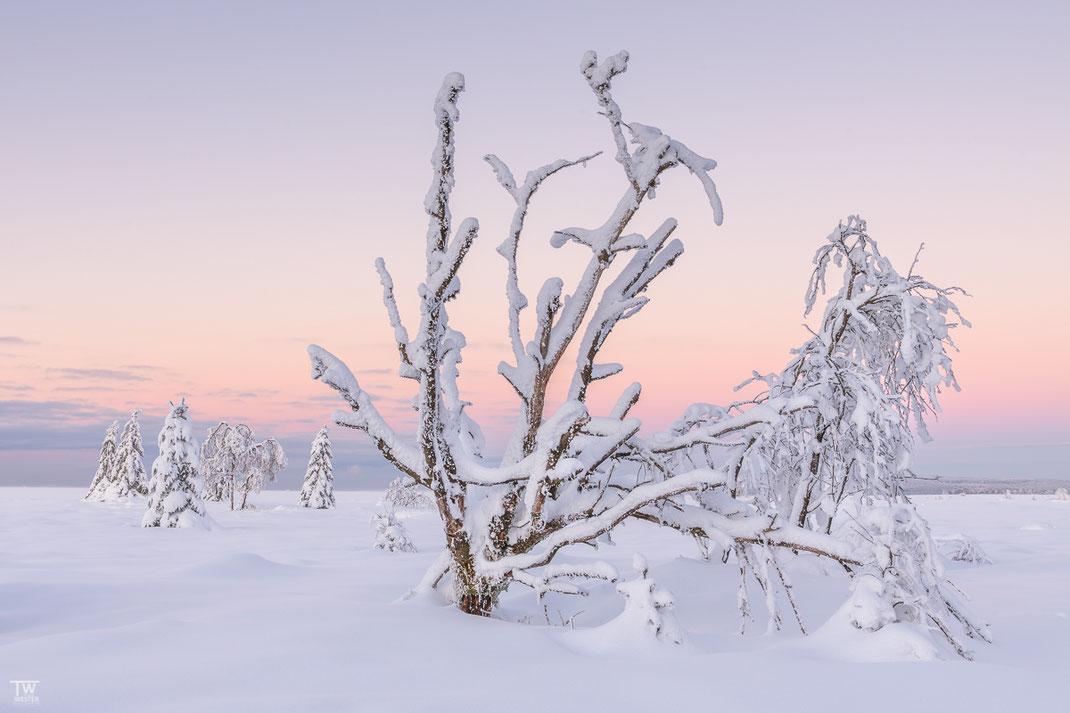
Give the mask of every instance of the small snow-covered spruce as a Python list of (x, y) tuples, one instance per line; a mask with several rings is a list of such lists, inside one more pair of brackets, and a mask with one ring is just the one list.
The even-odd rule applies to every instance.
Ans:
[(428, 490), (408, 476), (402, 476), (394, 479), (388, 486), (381, 503), (393, 511), (400, 509), (428, 509), (433, 508), (435, 504)]
[(1061, 488), (1057, 488), (1051, 499), (1058, 501), (1070, 501), (1070, 492), (1065, 488), (1059, 487)]
[(633, 566), (637, 574), (637, 578), (618, 582), (616, 586), (617, 591), (625, 600), (625, 607), (622, 613), (614, 620), (614, 624), (621, 623), (645, 630), (658, 640), (678, 644), (682, 643), (683, 637), (673, 611), (674, 601), (672, 594), (668, 591), (658, 587), (653, 579), (649, 578), (646, 560), (641, 554), (635, 554), (633, 562)]
[(147, 480), (144, 464), (144, 454), (138, 418), (141, 409), (135, 409), (124, 427), (115, 457), (115, 465), (112, 478), (105, 488), (101, 499), (105, 501), (116, 501), (147, 493)]
[(210, 430), (201, 450), (201, 463), (205, 478), (204, 498), (214, 501), (229, 501), (230, 510), (235, 509), (235, 498), (240, 495), (239, 509), (247, 509), (249, 493), (259, 493), (265, 483), (274, 482), (277, 476), (287, 465), (285, 455), (279, 443), (272, 437), (258, 443), (251, 428), (244, 424), (232, 426), (223, 421)]
[(117, 450), (119, 431), (119, 421), (114, 421), (107, 429), (105, 438), (101, 446), (97, 469), (86, 496), (84, 500), (97, 501), (102, 499), (108, 485), (114, 476), (115, 468), (115, 459)]
[(173, 404), (158, 439), (160, 454), (153, 463), (149, 492), (149, 505), (142, 521), (143, 527), (210, 527), (210, 522), (206, 515), (205, 505), (200, 496), (202, 485), (198, 467), (198, 452), (187, 413), (188, 407), (183, 399), (179, 405)]
[(332, 454), (328, 431), (328, 427), (324, 426), (318, 433), (313, 441), (308, 466), (299, 499), (299, 504), (305, 507), (321, 509), (333, 508), (335, 504), (333, 485)]
[(387, 511), (373, 515), (371, 523), (375, 530), (375, 547), (390, 552), (416, 552), (416, 549), (409, 538), (406, 530), (394, 513)]

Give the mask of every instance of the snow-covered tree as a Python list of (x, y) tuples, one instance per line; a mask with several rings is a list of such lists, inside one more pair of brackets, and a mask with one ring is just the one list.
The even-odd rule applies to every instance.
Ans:
[(305, 507), (321, 509), (333, 508), (335, 504), (333, 485), (332, 452), (329, 438), (328, 427), (324, 426), (318, 433), (312, 444), (309, 462), (299, 499), (299, 503)]
[(372, 526), (375, 531), (375, 547), (390, 552), (416, 552), (416, 548), (412, 543), (405, 528), (393, 512), (385, 511), (373, 515), (371, 521)]
[[(382, 259), (376, 263), (401, 362), (400, 375), (417, 383), (418, 424), (414, 447), (389, 426), (345, 363), (318, 346), (309, 346), (313, 377), (338, 390), (351, 412), (334, 412), (335, 424), (365, 431), (389, 463), (433, 493), (442, 519), (448, 552), (437, 574), (452, 573), (454, 598), (461, 611), (485, 616), (511, 581), (531, 582), (563, 547), (596, 539), (645, 506), (683, 492), (703, 489), (724, 480), (721, 474), (703, 467), (645, 483), (613, 467), (614, 456), (636, 435), (641, 423), (627, 415), (639, 396), (639, 384), (625, 388), (616, 407), (600, 417), (587, 411), (587, 387), (622, 370), (620, 365), (597, 363), (597, 356), (612, 329), (646, 305), (645, 289), (683, 253), (682, 242), (671, 237), (677, 222), (667, 219), (648, 237), (629, 230), (633, 217), (654, 193), (664, 173), (683, 166), (701, 182), (717, 223), (721, 222), (721, 205), (709, 173), (717, 165), (654, 127), (625, 121), (611, 93), (611, 81), (626, 70), (629, 55), (624, 51), (600, 63), (593, 51), (584, 54), (580, 69), (606, 119), (625, 182), (622, 194), (602, 224), (593, 228), (567, 227), (554, 233), (550, 243), (558, 249), (570, 245), (587, 255), (587, 265), (568, 295), (562, 277), (547, 278), (535, 299), (535, 327), (529, 338), (522, 337), (521, 312), (530, 304), (518, 281), (518, 249), (532, 197), (547, 178), (593, 159), (599, 153), (556, 161), (530, 171), (519, 183), (504, 161), (491, 154), (485, 158), (515, 206), (513, 221), (498, 251), (506, 261), (506, 292), (512, 360), (498, 368), (520, 399), (521, 416), (503, 458), (484, 458), (481, 429), (467, 412), (456, 383), (465, 337), (450, 324), (447, 305), (460, 291), (458, 272), (479, 230), (478, 221), (469, 217), (455, 231), (449, 206), (454, 180), (454, 158), (459, 95), (465, 87), (462, 74), (447, 74), (433, 106), (438, 138), (432, 157), (432, 182), (423, 207), (430, 218), (425, 242), (426, 277), (418, 289), (421, 316), (415, 338), (410, 340), (396, 304), (392, 280)], [(550, 411), (546, 389), (573, 344), (579, 349), (566, 402)], [(554, 579), (583, 575), (562, 565), (551, 570)]]
[(233, 510), (233, 497), (237, 466), (235, 453), (228, 446), (227, 440), (232, 428), (228, 423), (223, 422), (209, 429), (207, 437), (201, 446), (200, 461), (205, 484), (203, 495), (204, 499), (210, 501), (219, 501), (230, 500)]
[[(879, 251), (861, 219), (853, 217), (834, 231), (815, 257), (815, 267), (806, 296), (807, 315), (824, 289), (830, 263), (843, 270), (843, 284), (827, 303), (821, 323), (780, 374), (752, 378), (768, 388), (753, 399), (723, 408), (702, 404), (692, 406), (670, 432), (645, 444), (649, 454), (662, 457), (661, 467), (670, 469), (701, 461), (730, 475), (724, 488), (699, 495), (697, 507), (682, 501), (650, 517), (734, 553), (741, 571), (740, 608), (744, 616), (750, 615), (743, 581), (750, 573), (762, 587), (772, 623), (779, 628), (778, 590), (788, 599), (802, 628), (789, 583), (779, 561), (786, 551), (779, 538), (793, 531), (794, 549), (833, 557), (853, 573), (855, 597), (871, 602), (878, 593), (894, 620), (924, 621), (962, 655), (969, 655), (960, 635), (987, 640), (986, 628), (974, 624), (939, 564), (928, 528), (907, 497), (901, 484), (910, 474), (915, 431), (927, 439), (926, 418), (938, 412), (942, 387), (957, 388), (950, 355), (954, 348), (950, 333), (962, 320), (952, 299), (959, 288), (940, 288), (914, 272), (918, 259), (904, 276)], [(725, 539), (724, 518), (749, 513), (760, 517), (768, 526), (754, 537)], [(867, 622), (883, 622), (869, 607)], [(871, 577), (866, 586), (856, 581), (863, 576)], [(913, 608), (901, 604), (909, 596)], [(736, 495), (751, 496), (746, 504)], [(867, 586), (880, 579), (882, 587)]]
[(101, 446), (97, 469), (87, 494), (84, 499), (92, 501), (102, 499), (108, 484), (112, 481), (115, 471), (115, 458), (117, 450), (119, 431), (119, 421), (114, 421), (107, 429), (105, 438)]
[(277, 476), (287, 465), (285, 455), (279, 443), (272, 437), (258, 443), (252, 430), (245, 424), (231, 426), (224, 421), (210, 430), (201, 450), (201, 465), (205, 479), (204, 498), (214, 501), (229, 501), (230, 509), (234, 509), (236, 495), (241, 497), (239, 508), (244, 509), (248, 506), (247, 499), (250, 493), (258, 493), (266, 482), (274, 482)]
[[(912, 512), (900, 485), (909, 470), (913, 426), (925, 437), (925, 416), (939, 410), (940, 388), (955, 385), (949, 354), (955, 290), (938, 288), (912, 272), (902, 277), (879, 252), (860, 219), (852, 218), (819, 250), (806, 301), (808, 313), (823, 292), (830, 263), (844, 269), (844, 286), (828, 302), (822, 323), (781, 374), (758, 378), (768, 389), (753, 399), (725, 407), (693, 405), (669, 432), (641, 439), (639, 420), (629, 415), (642, 393), (638, 383), (625, 387), (609, 413), (592, 414), (587, 399), (591, 384), (623, 371), (620, 364), (599, 362), (599, 353), (613, 329), (647, 305), (645, 290), (684, 253), (671, 218), (646, 237), (628, 230), (633, 218), (658, 187), (662, 173), (683, 166), (702, 183), (716, 222), (721, 222), (721, 205), (709, 173), (717, 165), (654, 127), (624, 121), (610, 88), (628, 64), (625, 51), (600, 63), (592, 51), (581, 60), (581, 70), (608, 124), (626, 188), (606, 220), (593, 228), (568, 227), (553, 232), (552, 247), (573, 247), (589, 255), (583, 273), (567, 293), (562, 277), (546, 278), (532, 305), (519, 283), (518, 253), (532, 197), (547, 178), (599, 155), (559, 160), (528, 172), (522, 181), (494, 154), (484, 157), (517, 207), (499, 253), (506, 261), (506, 297), (511, 358), (497, 368), (519, 398), (520, 418), (502, 456), (484, 455), (484, 440), (459, 391), (458, 378), (465, 338), (449, 321), (448, 303), (460, 293), (459, 272), (480, 227), (471, 217), (454, 230), (449, 209), (462, 74), (448, 74), (433, 105), (439, 139), (432, 155), (433, 179), (426, 198), (425, 278), (418, 288), (420, 323), (413, 339), (404, 326), (384, 260), (375, 262), (400, 360), (399, 376), (416, 382), (417, 432), (408, 440), (387, 423), (345, 363), (319, 346), (309, 346), (313, 377), (336, 390), (350, 409), (333, 413), (335, 424), (364, 431), (389, 464), (434, 495), (448, 546), (416, 591), (433, 588), (449, 574), (456, 605), (467, 613), (487, 615), (512, 581), (544, 591), (577, 593), (576, 579), (620, 579), (613, 568), (558, 564), (554, 557), (569, 545), (594, 542), (629, 518), (671, 526), (695, 538), (708, 554), (735, 557), (741, 573), (740, 610), (747, 613), (745, 578), (755, 577), (765, 592), (771, 621), (780, 624), (779, 601), (786, 598), (803, 626), (781, 559), (801, 553), (836, 560), (856, 577), (876, 566), (884, 577), (909, 572), (881, 590), (886, 602), (892, 592), (909, 593), (916, 607), (895, 614), (926, 618), (946, 635), (956, 621), (969, 637), (985, 635), (964, 617), (935, 559), (927, 555), (928, 529)], [(840, 512), (848, 502), (892, 516), (849, 520)], [(565, 400), (554, 408), (547, 402), (548, 385), (563, 378), (570, 385)], [(533, 305), (533, 329), (522, 329), (522, 311)], [(569, 375), (564, 355), (570, 350), (577, 355)], [(875, 546), (883, 538), (893, 563)], [(953, 646), (965, 653), (955, 634), (948, 635)], [(896, 569), (897, 557), (911, 565)]]
[(183, 399), (179, 405), (171, 404), (170, 412), (158, 437), (160, 454), (153, 463), (149, 492), (148, 509), (142, 520), (142, 527), (211, 527), (200, 493), (203, 486), (198, 468), (198, 452), (187, 413), (188, 407)]
[(115, 456), (113, 475), (104, 487), (100, 499), (104, 501), (116, 501), (147, 493), (147, 479), (144, 466), (144, 454), (138, 418), (141, 409), (135, 409), (124, 427)]
[(428, 490), (408, 476), (400, 476), (389, 483), (382, 499), (381, 504), (393, 511), (400, 509), (429, 509), (434, 507), (435, 503)]

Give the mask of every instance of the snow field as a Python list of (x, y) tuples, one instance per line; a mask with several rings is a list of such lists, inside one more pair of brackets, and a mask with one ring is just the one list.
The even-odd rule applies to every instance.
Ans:
[(994, 564), (946, 563), (951, 578), (971, 596), (974, 612), (993, 627), (994, 645), (974, 644), (975, 662), (947, 659), (921, 663), (935, 653), (901, 624), (867, 635), (834, 616), (847, 599), (846, 577), (830, 564), (799, 557), (789, 569), (809, 636), (802, 637), (789, 617), (782, 632), (767, 636), (765, 614), (759, 605), (744, 637), (737, 636), (736, 566), (702, 562), (690, 540), (644, 523), (628, 524), (614, 534), (617, 547), (574, 548), (562, 554), (562, 562), (608, 561), (630, 580), (634, 553), (644, 554), (656, 585), (672, 593), (684, 643), (677, 647), (613, 620), (625, 606), (613, 583), (592, 583), (590, 597), (547, 596), (545, 613), (530, 590), (516, 584), (503, 599), (496, 619), (479, 619), (427, 600), (400, 601), (438, 554), (442, 531), (434, 510), (399, 512), (418, 553), (390, 553), (375, 549), (371, 520), (380, 492), (337, 492), (337, 510), (298, 508), (296, 492), (267, 491), (258, 496), (256, 512), (230, 512), (216, 502), (207, 504), (217, 530), (140, 528), (145, 499), (119, 504), (83, 503), (81, 488), (1, 488), (0, 493), (0, 679), (38, 681), (39, 704), (17, 704), (0, 692), (0, 710), (90, 711), (642, 711), (715, 709), (721, 711), (978, 711), (1059, 710), (1067, 698), (1065, 672), (1070, 669), (1070, 503), (1026, 496), (916, 497), (937, 538), (965, 532), (980, 543)]

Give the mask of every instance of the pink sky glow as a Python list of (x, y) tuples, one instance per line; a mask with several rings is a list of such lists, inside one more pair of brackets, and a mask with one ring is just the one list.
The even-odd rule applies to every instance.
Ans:
[[(651, 305), (613, 333), (604, 359), (624, 363), (624, 373), (600, 384), (596, 404), (610, 402), (632, 380), (645, 384), (639, 414), (650, 429), (665, 427), (691, 402), (726, 402), (752, 369), (776, 372), (806, 335), (801, 308), (812, 255), (840, 219), (858, 212), (902, 272), (924, 242), (918, 270), (937, 284), (958, 284), (973, 294), (958, 303), (975, 328), (957, 330), (959, 393), (948, 393), (934, 436), (947, 448), (1007, 446), (1022, 449), (1018, 476), (1068, 477), (1066, 465), (1030, 469), (1030, 448), (1070, 445), (1070, 386), (1062, 376), (1070, 342), (1067, 227), (1070, 104), (1065, 89), (1067, 9), (1057, 6), (918, 3), (880, 9), (841, 4), (666, 6), (667, 27), (571, 4), (543, 3), (541, 12), (489, 4), (440, 16), (436, 4), (416, 27), (401, 9), (322, 5), (314, 12), (267, 4), (157, 8), (115, 2), (95, 11), (74, 3), (59, 12), (28, 2), (7, 8), (0, 29), (0, 88), (6, 96), (0, 185), (0, 482), (60, 482), (46, 474), (74, 471), (69, 451), (78, 451), (87, 483), (105, 426), (134, 407), (145, 408), (146, 442), (151, 442), (168, 400), (186, 396), (199, 431), (219, 419), (247, 422), (260, 432), (306, 443), (340, 403), (310, 378), (305, 346), (315, 342), (345, 359), (395, 424), (411, 422), (409, 382), (400, 382), (373, 261), (385, 257), (412, 332), (426, 221), (421, 209), (433, 139), (430, 104), (445, 71), (464, 71), (469, 84), (461, 102), (454, 218), (477, 216), (482, 226), (450, 322), (468, 336), (461, 384), (493, 440), (504, 439), (515, 403), (495, 365), (508, 356), (503, 261), (493, 250), (504, 237), (513, 206), (480, 158), (496, 152), (518, 173), (558, 158), (612, 149), (611, 138), (576, 67), (583, 50), (630, 50), (633, 63), (615, 93), (627, 119), (655, 125), (720, 163), (714, 174), (725, 206), (724, 225), (715, 227), (698, 182), (683, 173), (668, 178), (634, 227), (642, 233), (674, 215), (687, 253), (650, 291)], [(581, 247), (549, 248), (552, 229), (601, 223), (623, 186), (618, 167), (607, 155), (548, 182), (534, 205), (521, 256), (522, 285), (530, 295), (553, 273), (573, 282), (583, 262)], [(439, 42), (435, 22), (452, 33)], [(55, 430), (55, 440), (26, 434)], [(290, 455), (300, 469), (307, 450)]]

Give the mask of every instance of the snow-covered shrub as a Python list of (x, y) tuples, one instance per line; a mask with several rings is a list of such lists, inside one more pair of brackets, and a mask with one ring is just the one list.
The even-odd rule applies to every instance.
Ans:
[(201, 465), (205, 478), (204, 498), (213, 501), (229, 501), (230, 510), (234, 510), (236, 494), (241, 494), (240, 509), (251, 507), (247, 501), (249, 493), (259, 493), (266, 482), (274, 482), (277, 476), (287, 465), (286, 457), (279, 443), (273, 437), (257, 442), (252, 429), (243, 423), (232, 427), (224, 421), (210, 430), (201, 450)]
[(324, 426), (318, 433), (312, 444), (309, 462), (299, 499), (299, 504), (305, 507), (321, 509), (328, 509), (335, 507), (335, 500), (333, 492), (333, 471), (331, 446), (329, 438), (328, 427)]
[(613, 624), (646, 631), (657, 640), (677, 644), (683, 643), (683, 635), (673, 612), (674, 598), (670, 592), (657, 586), (654, 580), (649, 578), (646, 560), (639, 554), (635, 554), (633, 562), (633, 566), (637, 574), (636, 578), (618, 582), (615, 589), (625, 600), (625, 607), (622, 613), (614, 620)]
[(171, 404), (171, 410), (159, 435), (158, 442), (160, 454), (153, 463), (149, 492), (148, 509), (142, 520), (143, 527), (211, 527), (200, 493), (203, 486), (198, 468), (198, 450), (187, 415), (188, 407), (183, 399), (179, 405)]
[(427, 489), (420, 485), (410, 477), (404, 476), (394, 479), (388, 486), (380, 503), (391, 510), (406, 509), (430, 509), (435, 507), (435, 503)]
[(992, 561), (981, 547), (977, 540), (967, 535), (960, 533), (947, 538), (939, 538), (938, 543), (941, 551), (948, 559), (976, 565), (992, 564)]
[(99, 495), (97, 499), (108, 502), (118, 501), (147, 493), (147, 479), (144, 466), (144, 454), (138, 418), (141, 409), (135, 409), (124, 427), (114, 459), (114, 466), (110, 480), (103, 483), (98, 490)]
[(1052, 499), (1058, 501), (1070, 501), (1070, 494), (1066, 488), (1061, 487), (1056, 489), (1055, 493), (1053, 494)]
[(116, 466), (115, 461), (118, 443), (119, 427), (118, 421), (114, 421), (108, 428), (100, 452), (97, 469), (86, 496), (84, 500), (95, 501), (102, 500), (108, 487), (115, 475)]
[(390, 552), (416, 552), (416, 548), (412, 543), (405, 528), (393, 512), (382, 512), (372, 516), (371, 523), (375, 531), (375, 547)]

